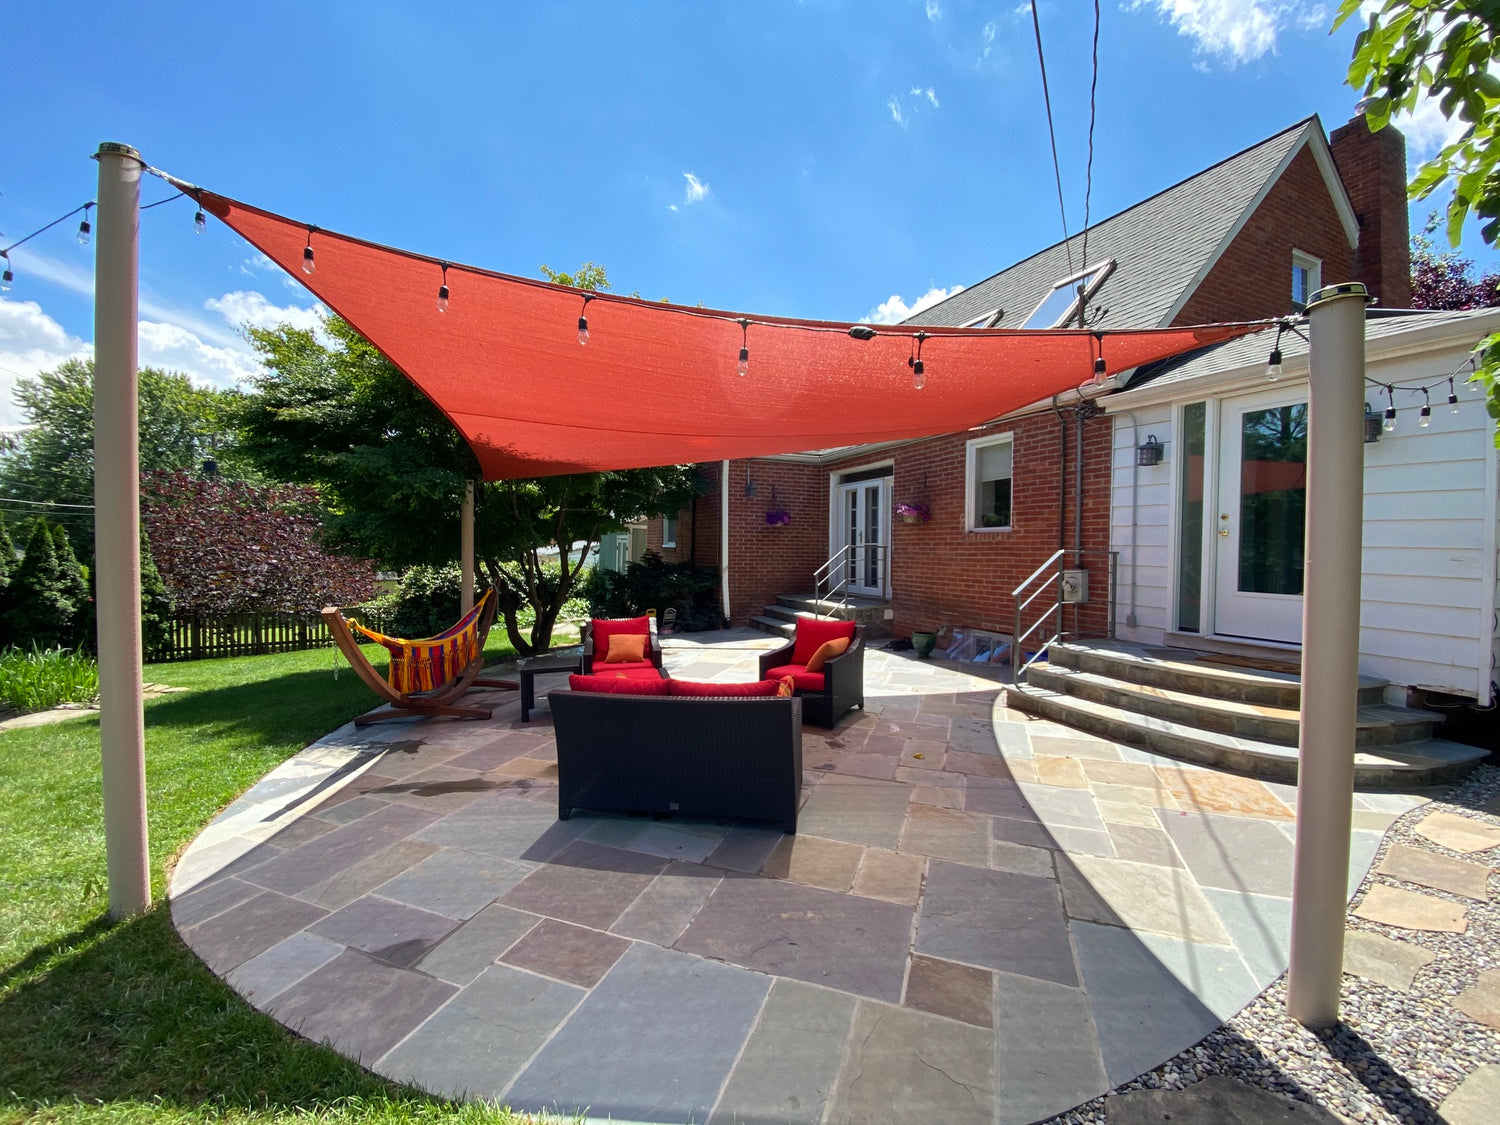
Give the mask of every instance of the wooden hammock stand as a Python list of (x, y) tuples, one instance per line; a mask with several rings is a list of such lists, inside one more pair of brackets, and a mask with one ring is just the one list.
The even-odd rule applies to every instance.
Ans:
[(518, 690), (519, 684), (515, 681), (479, 679), (484, 663), (483, 646), (496, 614), (496, 599), (491, 595), (481, 613), (477, 628), (478, 655), (457, 675), (437, 687), (427, 691), (404, 693), (396, 690), (378, 673), (363, 652), (347, 622), (338, 607), (324, 607), (322, 616), (335, 643), (360, 679), (384, 701), (384, 705), (359, 716), (353, 721), (358, 727), (383, 720), (416, 716), (490, 719), (494, 706), (459, 705), (455, 701), (472, 688)]

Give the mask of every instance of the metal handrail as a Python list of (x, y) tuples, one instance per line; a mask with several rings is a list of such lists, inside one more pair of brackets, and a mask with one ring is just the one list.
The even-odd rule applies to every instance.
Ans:
[[(1063, 612), (1066, 604), (1062, 599), (1062, 582), (1065, 566), (1058, 562), (1071, 553), (1077, 565), (1081, 564), (1082, 555), (1106, 554), (1108, 558), (1108, 579), (1107, 636), (1114, 637), (1116, 625), (1115, 619), (1118, 557), (1119, 552), (1112, 550), (1059, 548), (1011, 592), (1014, 605), (1014, 626), (1012, 636), (1012, 682), (1019, 683), (1029, 668), (1046, 654), (1052, 645), (1069, 636), (1064, 627)], [(1023, 614), (1048, 588), (1048, 584), (1055, 584), (1056, 597), (1023, 632)], [(1030, 658), (1023, 661), (1024, 642), (1046, 624), (1055, 614), (1056, 625), (1053, 633), (1040, 644)], [(1022, 595), (1033, 585), (1037, 586), (1023, 600)]]
[[(829, 583), (827, 599), (831, 600), (835, 592), (841, 593), (836, 610), (841, 611), (847, 610), (849, 594), (848, 590), (849, 580), (848, 565), (851, 551), (856, 550), (880, 552), (886, 550), (885, 544), (865, 544), (859, 545), (846, 543), (814, 571), (814, 588), (813, 593), (815, 604), (820, 606), (824, 600), (823, 585), (825, 581)], [(827, 616), (831, 618), (835, 615), (831, 612)], [(835, 575), (840, 576), (834, 581)]]

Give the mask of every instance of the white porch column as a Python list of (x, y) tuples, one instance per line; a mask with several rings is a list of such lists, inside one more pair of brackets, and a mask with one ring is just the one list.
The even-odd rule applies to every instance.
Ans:
[(138, 153), (127, 145), (105, 142), (98, 151), (94, 420), (97, 639), (99, 656), (102, 775), (110, 915), (118, 919), (148, 910), (151, 903), (145, 788), (141, 629), (138, 434), (138, 238), (140, 178), (143, 165)]
[(729, 522), (730, 514), (729, 459), (721, 462), (721, 544), (720, 557), (722, 614), (727, 623), (730, 618), (729, 548), (730, 544)]
[(461, 512), (461, 614), (466, 614), (473, 608), (475, 571), (474, 538), (474, 482), (470, 480), (465, 482), (465, 489)]
[(1338, 1022), (1349, 866), (1357, 700), (1362, 526), (1366, 288), (1354, 283), (1321, 288), (1309, 302), (1310, 362), (1300, 736), (1291, 947), (1287, 1013), (1308, 1027), (1328, 1027)]

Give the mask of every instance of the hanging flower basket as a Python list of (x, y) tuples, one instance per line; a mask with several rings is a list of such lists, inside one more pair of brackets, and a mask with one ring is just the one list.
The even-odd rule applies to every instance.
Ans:
[(926, 504), (919, 502), (897, 502), (894, 507), (896, 516), (904, 523), (913, 524), (929, 522), (931, 516), (930, 510)]
[(765, 522), (768, 527), (783, 527), (789, 525), (791, 521), (791, 513), (784, 509), (774, 509), (766, 512), (765, 517)]

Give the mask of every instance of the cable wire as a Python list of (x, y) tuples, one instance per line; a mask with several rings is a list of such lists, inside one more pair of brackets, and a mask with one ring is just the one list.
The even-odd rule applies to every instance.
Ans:
[(74, 215), (93, 207), (97, 204), (93, 200), (77, 207), (28, 235), (0, 249), (0, 255), (8, 254), (12, 250), (22, 245), (41, 234), (65, 221)]
[[(1100, 30), (1100, 9), (1099, 0), (1094, 0), (1094, 27), (1092, 45), (1092, 74), (1089, 99), (1090, 113), (1088, 133), (1084, 219), (1082, 234), (1082, 269), (1089, 270), (1087, 250), (1090, 219), (1092, 175), (1098, 71), (1098, 50)], [(1079, 290), (1079, 327), (1086, 327), (1086, 308), (1089, 278), (1085, 276)]]
[(1033, 22), (1049, 132), (1063, 233), (1063, 242), (1068, 263), (1068, 269), (1070, 276), (1074, 271), (1071, 255), (1060, 169), (1047, 74), (1046, 69), (1036, 0), (1032, 0), (1030, 5)]

